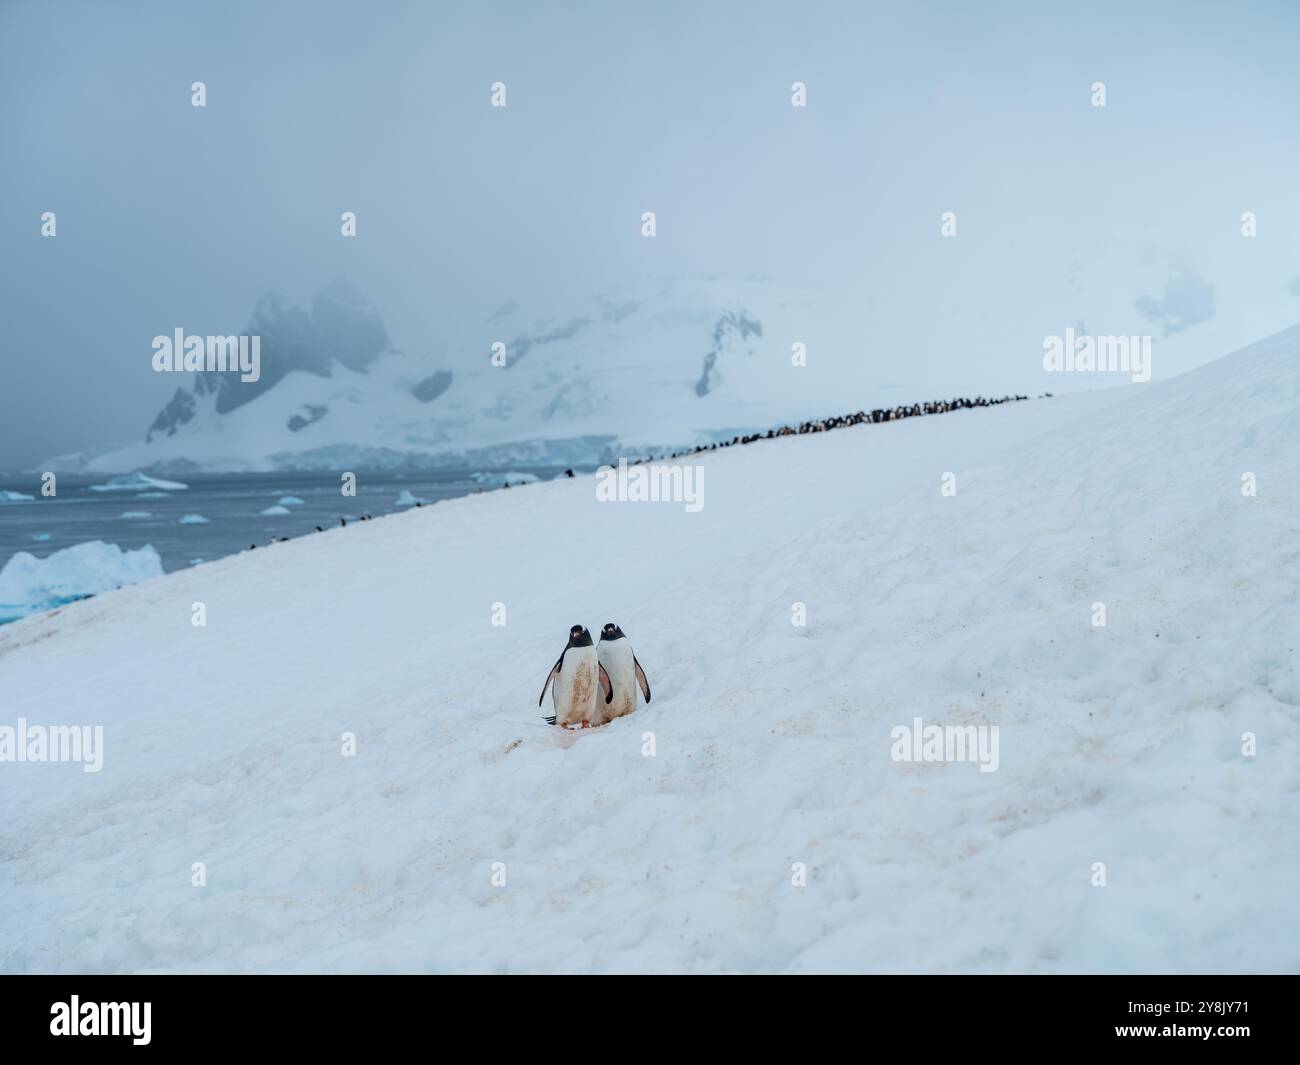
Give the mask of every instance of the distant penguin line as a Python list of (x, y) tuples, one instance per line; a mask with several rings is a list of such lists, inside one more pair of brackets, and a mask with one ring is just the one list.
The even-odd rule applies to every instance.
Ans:
[(550, 724), (565, 728), (585, 728), (598, 727), (635, 710), (637, 686), (648, 704), (651, 696), (648, 680), (621, 628), (612, 622), (603, 626), (599, 648), (593, 647), (589, 631), (580, 623), (571, 627), (568, 643), (548, 675), (538, 702), (539, 707), (550, 688), (556, 715), (544, 719)]

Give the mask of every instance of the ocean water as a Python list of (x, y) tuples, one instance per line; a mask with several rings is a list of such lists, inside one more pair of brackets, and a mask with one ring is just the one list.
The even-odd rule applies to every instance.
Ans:
[[(167, 477), (188, 485), (184, 490), (166, 491), (155, 489), (96, 491), (90, 486), (107, 484), (110, 477), (59, 475), (55, 497), (42, 497), (39, 475), (0, 475), (0, 489), (36, 497), (26, 502), (0, 502), (0, 569), (17, 551), (43, 558), (62, 549), (97, 539), (129, 550), (152, 544), (159, 554), (165, 573), (248, 549), (251, 543), (263, 548), (274, 537), (299, 537), (368, 514), (377, 517), (407, 509), (396, 502), (404, 491), (431, 503), (491, 489), (500, 483), (501, 474), (481, 475), (491, 478), (486, 485), (475, 478), (476, 470), (441, 469), (424, 473), (357, 473), (357, 495), (343, 497), (339, 473), (253, 473)], [(563, 468), (520, 466), (511, 469), (547, 480), (563, 474)], [(286, 514), (263, 514), (287, 496), (303, 502), (285, 506)], [(199, 522), (183, 520), (194, 514), (206, 520)]]

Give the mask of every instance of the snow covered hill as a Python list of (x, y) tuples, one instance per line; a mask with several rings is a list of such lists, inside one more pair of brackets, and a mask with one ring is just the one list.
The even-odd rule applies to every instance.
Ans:
[[(866, 358), (866, 323), (828, 296), (755, 280), (679, 279), (625, 297), (596, 299), (556, 318), (510, 304), (470, 327), (448, 322), (447, 338), (433, 354), (418, 356), (393, 350), (379, 314), (341, 277), (314, 298), (310, 315), (273, 293), (261, 299), (244, 333), (261, 337), (262, 371), (259, 380), (245, 383), (223, 371), (188, 375), (138, 443), (48, 459), (42, 470), (175, 472), (292, 469), (386, 469), (448, 463), (500, 468), (523, 464), (588, 465), (629, 450), (689, 445), (862, 406), (888, 406), (925, 399), (932, 390), (913, 382), (883, 379)], [(814, 360), (815, 372), (790, 373), (795, 343)]]
[[(103, 725), (102, 771), (64, 764), (0, 764), (0, 971), (124, 971), (1294, 971), (1300, 967), (1300, 678), (1296, 671), (1300, 574), (1300, 328), (1168, 382), (759, 443), (702, 456), (704, 505), (598, 502), (591, 476), (491, 492), (234, 556), (23, 620), (0, 630), (0, 723)], [(573, 735), (543, 726), (536, 698), (573, 622), (624, 628), (653, 684), (653, 703), (599, 731)], [(891, 731), (914, 722), (999, 727), (999, 766), (893, 760)], [(206, 628), (190, 624), (195, 602), (206, 604)]]

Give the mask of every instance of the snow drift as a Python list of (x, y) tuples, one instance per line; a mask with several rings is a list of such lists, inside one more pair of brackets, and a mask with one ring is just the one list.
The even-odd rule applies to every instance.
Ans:
[[(43, 723), (104, 725), (103, 767), (0, 765), (0, 971), (763, 971), (1124, 972), (1295, 971), (1299, 964), (1300, 677), (1296, 670), (1300, 440), (1300, 328), (1166, 383), (772, 441), (699, 456), (708, 473), (702, 511), (667, 503), (598, 503), (589, 475), (458, 499), (199, 566), (0, 629), (0, 684), (6, 715)], [(620, 623), (650, 677), (655, 701), (599, 731), (569, 735), (541, 724), (536, 697), (572, 623)], [(999, 768), (891, 759), (891, 730), (915, 721), (1000, 728)], [(190, 624), (196, 601), (206, 604), (206, 627)]]

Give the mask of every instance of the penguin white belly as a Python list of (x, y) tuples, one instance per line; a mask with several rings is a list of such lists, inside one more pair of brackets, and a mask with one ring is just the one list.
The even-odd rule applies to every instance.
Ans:
[(553, 704), (556, 712), (556, 726), (569, 726), (585, 723), (592, 726), (602, 724), (605, 719), (601, 713), (603, 697), (598, 676), (598, 661), (594, 646), (566, 649), (559, 674), (552, 685)]
[(626, 638), (612, 641), (602, 640), (599, 645), (598, 661), (609, 675), (613, 691), (612, 701), (604, 709), (607, 718), (611, 719), (634, 712), (637, 705), (637, 684), (634, 668), (634, 652)]

